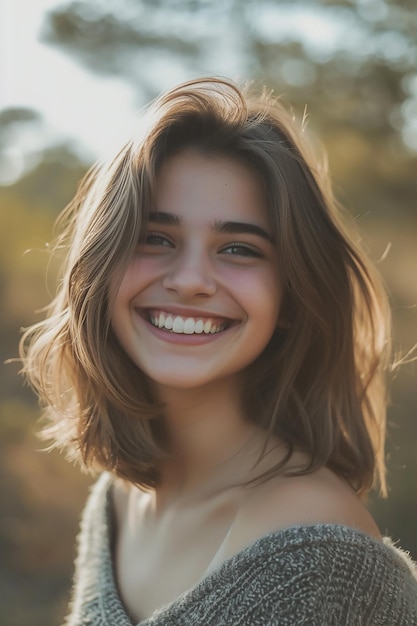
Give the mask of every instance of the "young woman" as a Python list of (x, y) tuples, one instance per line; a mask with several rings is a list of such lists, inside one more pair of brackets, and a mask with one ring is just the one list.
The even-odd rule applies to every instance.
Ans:
[(172, 625), (417, 624), (417, 575), (413, 562), (381, 534), (362, 501), (376, 482), (384, 492), (384, 379), (388, 364), (389, 324), (385, 294), (368, 262), (351, 241), (341, 223), (325, 173), (308, 157), (292, 118), (279, 103), (266, 94), (254, 99), (226, 80), (202, 79), (179, 86), (157, 100), (147, 115), (143, 135), (126, 145), (110, 164), (91, 170), (64, 216), (65, 227), (59, 246), (68, 245), (68, 255), (57, 296), (46, 320), (25, 332), (22, 350), (27, 375), (44, 402), (51, 423), (46, 434), (89, 468), (105, 470), (93, 489), (83, 517), (69, 625)]

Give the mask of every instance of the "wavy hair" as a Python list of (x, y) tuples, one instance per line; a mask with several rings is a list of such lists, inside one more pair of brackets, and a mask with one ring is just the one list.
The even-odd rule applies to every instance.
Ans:
[(326, 168), (310, 155), (302, 132), (285, 106), (265, 90), (256, 96), (227, 80), (210, 78), (187, 82), (159, 97), (145, 114), (141, 136), (130, 141), (109, 164), (94, 166), (82, 181), (74, 199), (59, 218), (61, 233), (56, 247), (68, 250), (57, 293), (44, 320), (26, 330), (21, 341), (22, 369), (40, 397), (48, 423), (43, 434), (88, 468), (104, 468), (144, 488), (158, 485), (158, 465), (170, 453), (164, 433), (163, 408), (153, 398), (146, 375), (124, 354), (111, 328), (112, 286), (118, 283), (146, 224), (161, 163), (188, 146), (208, 154), (224, 155), (246, 162), (262, 182), (283, 288), (283, 310), (286, 328), (275, 333), (265, 350), (247, 370), (244, 404), (249, 418), (286, 443), (289, 451), (284, 461), (270, 470), (268, 476), (286, 471), (286, 462), (295, 448), (306, 452), (310, 461), (294, 473), (307, 473), (325, 465), (346, 479), (359, 495), (365, 495), (375, 483), (385, 492), (384, 448), (386, 395), (385, 381), (389, 360), (390, 318), (386, 295), (375, 270), (348, 234), (332, 194)]

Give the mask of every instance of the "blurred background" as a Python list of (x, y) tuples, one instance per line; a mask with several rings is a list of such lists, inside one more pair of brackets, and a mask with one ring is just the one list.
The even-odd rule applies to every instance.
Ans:
[[(290, 103), (299, 119), (307, 109), (310, 133), (320, 136), (326, 148), (337, 196), (355, 219), (364, 245), (386, 279), (394, 312), (396, 349), (404, 354), (417, 342), (417, 13), (414, 0), (129, 0), (81, 0), (64, 4), (51, 0), (3, 0), (0, 17), (0, 204), (1, 379), (0, 384), (0, 623), (5, 626), (55, 626), (62, 622), (68, 600), (78, 520), (91, 480), (57, 454), (41, 452), (42, 444), (35, 436), (39, 411), (34, 397), (17, 376), (19, 364), (2, 365), (6, 359), (16, 356), (20, 328), (42, 318), (40, 310), (54, 293), (56, 269), (47, 252), (56, 216), (74, 194), (77, 182), (93, 161), (108, 156), (128, 137), (138, 119), (138, 112), (153, 96), (181, 81), (200, 75), (215, 74), (265, 83)], [(417, 559), (417, 375), (412, 364), (404, 365), (393, 382), (387, 447), (390, 493), (387, 500), (371, 499), (371, 508), (383, 533), (389, 534)]]

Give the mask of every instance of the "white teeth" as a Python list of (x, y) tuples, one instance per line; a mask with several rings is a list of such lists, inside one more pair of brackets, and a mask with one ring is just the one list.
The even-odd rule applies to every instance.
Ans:
[(168, 315), (166, 318), (164, 323), (164, 327), (169, 330), (171, 330), (173, 327), (173, 320), (172, 316)]
[(155, 327), (166, 329), (178, 334), (188, 334), (188, 335), (205, 333), (206, 334), (215, 334), (224, 330), (226, 326), (225, 324), (217, 325), (211, 320), (194, 319), (190, 317), (186, 318), (179, 316), (174, 316), (160, 312), (155, 315), (150, 313), (149, 320)]
[(195, 330), (196, 323), (195, 323), (193, 318), (187, 318), (184, 323), (184, 333), (187, 334), (192, 334), (196, 331)]
[(195, 322), (194, 332), (198, 334), (200, 334), (203, 332), (204, 324), (203, 320), (197, 320), (199, 321)]
[(181, 317), (177, 316), (174, 320), (172, 328), (173, 332), (178, 333), (184, 333), (184, 321)]

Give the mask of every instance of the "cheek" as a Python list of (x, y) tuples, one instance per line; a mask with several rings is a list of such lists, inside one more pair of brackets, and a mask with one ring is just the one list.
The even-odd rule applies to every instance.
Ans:
[(230, 278), (229, 284), (233, 285), (233, 290), (235, 297), (240, 303), (249, 317), (263, 320), (267, 326), (276, 325), (279, 316), (280, 306), (282, 299), (282, 291), (277, 273), (271, 267), (268, 271), (250, 272), (235, 272)]
[(158, 269), (155, 262), (152, 258), (146, 259), (133, 258), (130, 262), (115, 292), (115, 302), (124, 302), (128, 301), (146, 287), (148, 283), (152, 280), (158, 272)]

